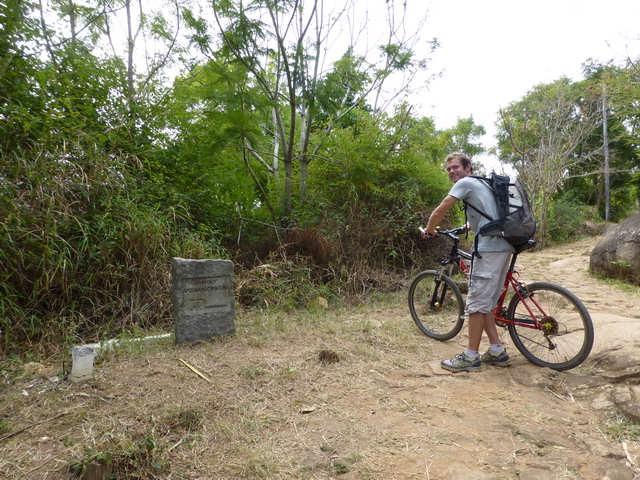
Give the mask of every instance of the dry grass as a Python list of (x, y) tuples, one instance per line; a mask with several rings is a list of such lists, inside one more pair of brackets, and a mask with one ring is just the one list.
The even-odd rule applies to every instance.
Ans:
[[(589, 470), (595, 460), (577, 438), (586, 434), (601, 439), (594, 416), (575, 403), (563, 402), (542, 389), (515, 388), (508, 369), (493, 369), (474, 374), (451, 375), (435, 371), (439, 359), (459, 350), (456, 342), (433, 342), (418, 332), (407, 311), (404, 292), (352, 307), (300, 310), (290, 313), (247, 310), (236, 313), (236, 336), (178, 348), (168, 339), (152, 345), (134, 341), (106, 354), (96, 365), (94, 381), (76, 386), (63, 380), (59, 363), (21, 377), (22, 366), (6, 363), (0, 367), (0, 477), (16, 479), (49, 479), (92, 478), (151, 478), (174, 479), (330, 479), (446, 478), (443, 473), (454, 464), (492, 473), (500, 480), (513, 478), (542, 454), (550, 466), (563, 463), (553, 455), (577, 459), (566, 470), (575, 472), (580, 461)], [(571, 425), (571, 417), (590, 420)], [(186, 366), (184, 361), (196, 369), (205, 379)]]
[[(0, 475), (16, 478), (34, 478), (45, 470), (55, 478), (64, 478), (67, 467), (76, 474), (103, 464), (119, 478), (151, 475), (164, 478), (313, 478), (320, 471), (329, 476), (350, 471), (375, 472), (354, 439), (376, 435), (374, 427), (362, 428), (353, 413), (336, 407), (336, 400), (360, 402), (360, 392), (370, 391), (373, 395), (371, 410), (376, 411), (376, 404), (391, 402), (368, 373), (373, 369), (384, 371), (396, 366), (421, 368), (414, 360), (424, 339), (416, 336), (404, 311), (384, 322), (376, 318), (369, 306), (350, 311), (309, 310), (292, 315), (243, 312), (236, 318), (237, 336), (177, 349), (170, 341), (148, 346), (132, 343), (106, 355), (97, 365), (95, 379), (90, 384), (77, 386), (49, 377), (21, 378), (11, 382), (9, 373), (5, 375), (6, 396), (0, 405), (6, 433), (1, 435)], [(183, 359), (210, 379), (209, 383), (184, 366)], [(318, 424), (324, 424), (322, 434), (316, 433)], [(406, 409), (403, 402), (393, 408)], [(11, 433), (27, 427), (22, 433)]]

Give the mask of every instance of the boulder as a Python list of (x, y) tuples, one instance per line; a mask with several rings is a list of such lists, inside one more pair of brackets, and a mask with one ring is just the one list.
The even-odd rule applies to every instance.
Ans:
[(616, 347), (609, 349), (605, 349), (592, 355), (590, 360), (593, 370), (611, 383), (619, 383), (631, 381), (637, 384), (640, 377), (640, 352), (637, 347), (626, 348)]
[(593, 250), (590, 257), (590, 267), (591, 271), (597, 272), (609, 278), (614, 278), (640, 285), (640, 212), (623, 221), (607, 231), (602, 239)]

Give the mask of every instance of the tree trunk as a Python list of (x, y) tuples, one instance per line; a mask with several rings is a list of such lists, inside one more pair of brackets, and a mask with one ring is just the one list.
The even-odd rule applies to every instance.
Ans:
[(134, 69), (133, 60), (133, 55), (135, 43), (133, 32), (132, 22), (131, 1), (127, 1), (125, 5), (126, 9), (127, 25), (127, 78), (128, 96), (130, 104), (132, 104), (134, 95), (134, 80), (133, 73)]

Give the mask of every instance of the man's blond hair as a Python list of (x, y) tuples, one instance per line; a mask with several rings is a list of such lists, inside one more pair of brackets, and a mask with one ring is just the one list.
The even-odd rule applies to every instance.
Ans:
[(451, 161), (456, 159), (460, 161), (464, 169), (466, 169), (470, 164), (471, 168), (471, 171), (473, 171), (473, 167), (471, 158), (465, 154), (460, 152), (453, 152), (447, 156), (445, 160), (445, 164)]

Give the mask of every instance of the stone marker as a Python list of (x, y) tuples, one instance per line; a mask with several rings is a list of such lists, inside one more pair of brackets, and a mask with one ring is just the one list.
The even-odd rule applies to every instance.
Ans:
[(72, 347), (72, 367), (71, 372), (68, 378), (71, 382), (76, 383), (84, 382), (93, 378), (93, 366), (96, 352), (99, 348), (99, 344), (87, 344), (85, 345)]
[(233, 262), (228, 260), (192, 260), (180, 258), (172, 258), (172, 293), (175, 343), (179, 344), (207, 340), (217, 336), (235, 334), (234, 316), (234, 303), (232, 279), (233, 271)]
[(72, 383), (79, 383), (93, 379), (93, 372), (94, 362), (102, 350), (109, 350), (122, 343), (130, 343), (142, 341), (146, 343), (156, 340), (163, 339), (168, 337), (172, 334), (164, 334), (131, 339), (114, 339), (99, 343), (87, 344), (73, 347), (72, 352), (72, 365), (71, 372), (68, 378)]

